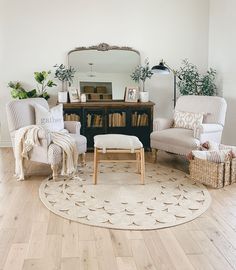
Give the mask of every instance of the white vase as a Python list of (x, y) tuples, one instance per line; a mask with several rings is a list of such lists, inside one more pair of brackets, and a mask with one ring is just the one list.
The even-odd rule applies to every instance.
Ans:
[(58, 102), (61, 103), (67, 103), (68, 99), (68, 93), (66, 90), (65, 92), (59, 91), (58, 94)]
[(80, 101), (82, 102), (86, 102), (86, 94), (82, 93), (80, 96)]
[(149, 100), (149, 92), (142, 92), (138, 93), (140, 94), (140, 102), (148, 102)]

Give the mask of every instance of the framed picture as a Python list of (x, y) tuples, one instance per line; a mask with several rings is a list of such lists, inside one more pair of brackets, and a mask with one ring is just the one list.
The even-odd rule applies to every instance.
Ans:
[(74, 102), (78, 102), (80, 101), (80, 97), (78, 92), (76, 88), (74, 87), (69, 87), (68, 91), (69, 91), (70, 102), (72, 103)]
[(138, 87), (126, 87), (125, 94), (125, 102), (137, 102), (138, 100), (139, 95), (139, 91)]

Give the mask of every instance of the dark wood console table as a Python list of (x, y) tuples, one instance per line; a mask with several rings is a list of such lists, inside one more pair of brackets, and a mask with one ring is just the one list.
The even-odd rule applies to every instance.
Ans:
[(63, 103), (64, 119), (70, 121), (76, 120), (81, 122), (81, 134), (87, 137), (89, 150), (93, 148), (93, 137), (98, 134), (119, 134), (134, 135), (138, 137), (146, 149), (150, 149), (150, 134), (153, 128), (153, 106), (156, 105), (152, 102), (142, 103), (130, 103), (122, 101), (113, 101), (109, 102), (97, 102), (75, 103)]

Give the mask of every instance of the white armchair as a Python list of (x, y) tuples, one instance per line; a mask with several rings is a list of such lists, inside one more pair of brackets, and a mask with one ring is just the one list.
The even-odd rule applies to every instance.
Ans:
[(177, 101), (175, 109), (177, 111), (200, 113), (204, 113), (203, 123), (199, 125), (193, 130), (182, 128), (173, 128), (174, 119), (170, 119), (158, 118), (154, 120), (153, 127), (153, 131), (150, 136), (151, 140), (151, 147), (156, 153), (156, 150), (164, 150), (164, 151), (182, 155), (186, 155), (191, 151), (198, 148), (199, 144), (209, 140), (214, 141), (220, 144), (224, 125), (227, 106), (225, 99), (220, 97), (198, 96), (181, 96)]
[[(35, 113), (34, 104), (39, 104), (49, 110), (48, 102), (42, 98), (33, 98), (31, 99), (18, 100), (10, 101), (6, 106), (7, 116), (9, 129), (13, 147), (14, 150), (15, 136), (15, 132), (22, 127), (35, 124)], [(53, 176), (57, 175), (56, 174), (57, 168), (62, 160), (62, 149), (57, 145), (51, 142), (50, 133), (47, 133), (45, 129), (45, 131), (39, 132), (40, 146), (34, 146), (29, 155), (29, 160), (37, 162), (45, 163), (51, 165), (53, 172)], [(78, 151), (78, 154), (83, 156), (83, 162), (85, 157), (84, 156), (87, 149), (87, 139), (80, 134), (80, 130), (81, 126), (80, 122), (74, 121), (64, 121), (64, 127), (74, 139), (76, 143)]]

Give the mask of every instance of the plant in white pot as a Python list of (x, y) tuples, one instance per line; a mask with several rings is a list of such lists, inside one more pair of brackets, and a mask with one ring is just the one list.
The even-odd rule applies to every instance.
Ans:
[(74, 75), (76, 71), (73, 67), (69, 66), (71, 67), (66, 68), (66, 66), (62, 64), (58, 65), (53, 66), (57, 68), (55, 71), (55, 78), (56, 78), (62, 82), (62, 91), (59, 91), (58, 94), (58, 102), (66, 103), (68, 98), (68, 87), (70, 87), (73, 82)]
[(149, 65), (149, 62), (146, 58), (144, 66), (138, 65), (135, 69), (133, 73), (132, 72), (131, 77), (136, 83), (140, 83), (141, 80), (142, 82), (142, 91), (140, 91), (140, 101), (143, 102), (148, 102), (149, 100), (149, 93), (146, 91), (145, 86), (146, 79), (149, 78), (149, 79), (151, 78), (153, 74)]

